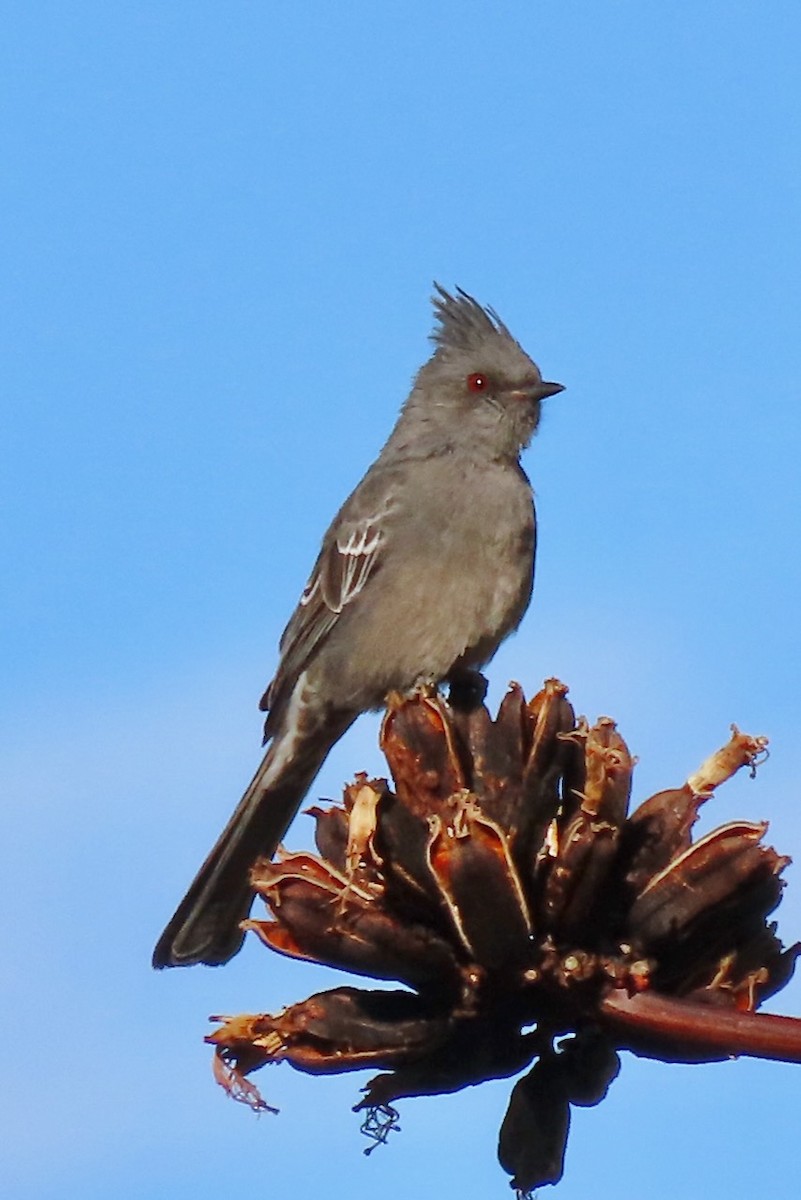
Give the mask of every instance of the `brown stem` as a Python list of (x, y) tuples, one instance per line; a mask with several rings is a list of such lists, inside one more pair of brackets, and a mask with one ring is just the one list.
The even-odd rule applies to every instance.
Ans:
[(792, 1062), (801, 1062), (801, 1018), (737, 1011), (647, 992), (628, 996), (624, 991), (613, 991), (601, 1001), (600, 1010), (604, 1023), (618, 1037), (621, 1048), (670, 1061), (694, 1061), (743, 1055)]

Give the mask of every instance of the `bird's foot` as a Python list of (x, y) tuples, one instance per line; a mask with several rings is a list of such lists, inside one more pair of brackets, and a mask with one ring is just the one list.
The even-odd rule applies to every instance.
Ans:
[(411, 686), (405, 689), (394, 689), (387, 694), (386, 702), (390, 706), (397, 707), (418, 697), (431, 698), (439, 694), (439, 687), (437, 682), (432, 676), (419, 676)]
[(448, 700), (450, 706), (458, 711), (469, 713), (479, 708), (484, 702), (488, 688), (488, 680), (481, 672), (473, 668), (462, 667), (452, 672), (448, 680), (449, 687)]

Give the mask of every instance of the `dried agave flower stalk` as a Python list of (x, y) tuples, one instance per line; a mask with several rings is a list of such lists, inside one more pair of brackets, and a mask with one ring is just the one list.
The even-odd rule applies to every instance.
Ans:
[(494, 721), (484, 706), (464, 711), (431, 691), (391, 699), (380, 737), (394, 784), (361, 776), (346, 789), (342, 806), (313, 808), (318, 853), (293, 853), (258, 864), (253, 877), (271, 918), (245, 922), (266, 946), (281, 953), (404, 985), (404, 991), (335, 987), (275, 1014), (228, 1017), (208, 1039), (215, 1047), (217, 1077), (232, 1094), (256, 1107), (266, 1107), (246, 1075), (266, 1063), (284, 1061), (310, 1074), (379, 1068), (357, 1109), (367, 1113), (364, 1130), (378, 1143), (395, 1127), (394, 1103), (401, 1097), (442, 1093), (532, 1067), (515, 1085), (500, 1133), (499, 1158), (520, 1195), (561, 1177), (571, 1106), (598, 1104), (619, 1069), (618, 1049), (670, 1061), (703, 1061), (744, 1054), (801, 1061), (801, 1020), (755, 1014), (759, 1004), (789, 981), (801, 944), (784, 949), (768, 917), (779, 902), (786, 859), (762, 842), (767, 825), (734, 820), (693, 842), (691, 832), (702, 803), (738, 769), (755, 767), (767, 744), (733, 729), (731, 740), (680, 787), (658, 792), (628, 815), (633, 760), (612, 719), (576, 720), (564, 685), (551, 678), (530, 702), (512, 684)]

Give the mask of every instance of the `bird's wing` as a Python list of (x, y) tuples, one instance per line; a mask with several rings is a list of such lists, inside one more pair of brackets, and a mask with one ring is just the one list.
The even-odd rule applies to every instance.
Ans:
[(353, 601), (363, 589), (377, 562), (380, 549), (386, 540), (386, 520), (389, 506), (385, 506), (355, 521), (345, 522), (338, 527), (332, 541), (319, 561), (317, 570), (307, 586), (300, 604), (309, 604), (308, 594), (318, 588), (324, 605), (332, 614), (339, 615), (347, 605)]
[[(289, 696), (295, 681), (336, 624), (345, 608), (354, 602), (378, 567), (387, 538), (387, 518), (393, 506), (388, 498), (368, 508), (354, 496), (329, 529), (311, 575), (280, 641), (281, 656), (276, 676), (261, 701), (262, 710), (278, 711)], [(267, 734), (271, 722), (268, 718)]]

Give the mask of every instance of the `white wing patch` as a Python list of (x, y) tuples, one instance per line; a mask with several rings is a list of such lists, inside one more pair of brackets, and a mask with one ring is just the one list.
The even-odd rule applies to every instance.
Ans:
[(362, 589), (370, 572), (377, 552), (385, 537), (379, 519), (371, 518), (370, 520), (352, 530), (346, 537), (342, 535), (337, 539), (336, 548), (342, 558), (339, 591), (338, 597), (331, 596), (326, 599), (333, 612), (339, 613)]
[[(300, 598), (296, 618), (306, 609), (305, 620), (318, 620), (310, 615), (321, 605), (335, 618), (361, 592), (374, 568), (381, 548), (386, 539), (386, 519), (394, 506), (387, 502), (376, 512), (361, 521), (345, 523), (333, 539), (325, 545)], [(300, 618), (301, 628), (305, 618)]]
[[(384, 545), (389, 535), (387, 519), (396, 506), (387, 496), (378, 509), (363, 519), (342, 520), (338, 528), (328, 533), (313, 571), (280, 641), (281, 658), (276, 676), (262, 699), (262, 708), (272, 710), (277, 706), (282, 707), (291, 697), (295, 705), (297, 690), (292, 683), (307, 666), (320, 644), (327, 638), (343, 611), (364, 588), (370, 576), (377, 568)], [(268, 716), (267, 727), (272, 724)]]

